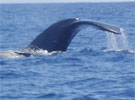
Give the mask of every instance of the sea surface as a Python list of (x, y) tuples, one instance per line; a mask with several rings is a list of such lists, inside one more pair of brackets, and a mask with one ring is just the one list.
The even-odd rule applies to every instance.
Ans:
[[(135, 53), (127, 50), (115, 51), (103, 51), (107, 49), (107, 37), (105, 32), (94, 29), (90, 27), (83, 30), (77, 34), (68, 48), (66, 52), (48, 56), (33, 56), (25, 58), (14, 58), (0, 57), (0, 100), (135, 100)], [(50, 25), (57, 21), (69, 18), (77, 18), (94, 20), (116, 25), (122, 27), (125, 31), (126, 36), (128, 41), (128, 49), (132, 51), (135, 49), (135, 2), (127, 2), (123, 3), (78, 3), (36, 4), (0, 4), (0, 51), (7, 51), (22, 50), (38, 35)]]

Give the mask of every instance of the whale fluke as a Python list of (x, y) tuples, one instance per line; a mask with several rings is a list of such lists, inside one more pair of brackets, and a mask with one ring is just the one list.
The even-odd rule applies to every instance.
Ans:
[(58, 51), (66, 51), (66, 50), (69, 45), (71, 41), (74, 37), (82, 28), (82, 26), (87, 26), (85, 27), (92, 26), (93, 26), (98, 29), (103, 31), (107, 31), (111, 32), (115, 34), (121, 34), (120, 27), (115, 26), (106, 24), (100, 22), (87, 20), (83, 19), (75, 18), (71, 18), (73, 19), (68, 19), (60, 21), (57, 22), (53, 24), (44, 31), (33, 40), (28, 47), (25, 48), (25, 50), (29, 49), (36, 50), (41, 49), (49, 51), (47, 52)]

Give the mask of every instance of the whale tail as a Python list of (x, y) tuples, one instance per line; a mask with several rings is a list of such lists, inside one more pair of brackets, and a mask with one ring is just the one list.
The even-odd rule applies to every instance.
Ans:
[(82, 28), (82, 26), (87, 26), (85, 27), (92, 26), (93, 26), (98, 29), (103, 31), (107, 31), (111, 32), (115, 34), (121, 34), (121, 30), (120, 27), (115, 26), (95, 21), (86, 20), (77, 18), (71, 18), (73, 19), (68, 19), (57, 22), (53, 24), (44, 31), (33, 40), (27, 48), (25, 48), (26, 50), (29, 49), (36, 50), (41, 49), (49, 51), (47, 52), (58, 51), (66, 51), (66, 50), (69, 45), (71, 41), (75, 36)]

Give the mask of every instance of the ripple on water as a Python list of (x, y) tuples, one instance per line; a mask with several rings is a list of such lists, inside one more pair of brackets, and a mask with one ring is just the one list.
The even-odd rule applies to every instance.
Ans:
[(47, 93), (49, 94), (44, 94), (37, 97), (38, 98), (50, 98), (50, 99), (55, 97), (58, 96), (54, 93)]
[(16, 72), (11, 71), (5, 72), (7, 71), (4, 71), (0, 72), (1, 73), (0, 78), (3, 79), (11, 79), (23, 77), (25, 76), (21, 74)]
[(77, 97), (71, 100), (99, 100), (88, 96), (80, 96), (82, 97)]
[(0, 65), (3, 66), (1, 65), (5, 65), (8, 64), (4, 61), (0, 61)]
[(60, 94), (50, 93), (46, 93), (48, 94), (42, 94), (36, 98), (41, 99), (46, 99), (50, 100), (55, 99), (53, 100), (64, 97), (64, 95)]
[(130, 88), (126, 89), (121, 93), (118, 94), (118, 95), (130, 97), (135, 98), (135, 88)]

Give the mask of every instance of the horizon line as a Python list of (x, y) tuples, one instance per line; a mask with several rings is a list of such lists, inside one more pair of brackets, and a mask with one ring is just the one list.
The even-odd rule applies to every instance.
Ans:
[(135, 2), (135, 1), (101, 1), (103, 2), (97, 1), (76, 1), (68, 2), (64, 1), (66, 2), (0, 2), (0, 4), (21, 4), (26, 3), (24, 4), (29, 3), (27, 4), (31, 4), (35, 3), (33, 4), (38, 3), (53, 3), (51, 4), (56, 3), (116, 3), (129, 2)]

